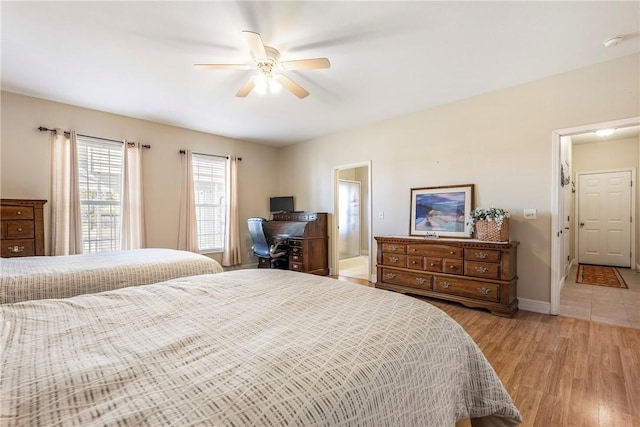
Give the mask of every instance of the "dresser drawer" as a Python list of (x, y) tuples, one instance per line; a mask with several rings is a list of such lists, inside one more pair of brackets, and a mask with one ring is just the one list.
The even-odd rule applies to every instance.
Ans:
[(9, 220), (10, 221), (4, 221), (2, 222), (4, 230), (4, 238), (11, 239), (23, 239), (34, 238), (34, 233), (35, 223), (32, 221), (21, 221), (17, 220), (13, 221)]
[(15, 219), (34, 219), (34, 211), (33, 207), (13, 206), (6, 206), (1, 206), (0, 217), (2, 220)]
[(426, 258), (425, 259), (425, 270), (433, 272), (442, 272), (442, 258), (438, 258), (428, 257)]
[(501, 252), (497, 250), (473, 249), (464, 249), (464, 259), (469, 261), (492, 262), (499, 263), (501, 256)]
[(398, 253), (405, 254), (406, 252), (406, 245), (402, 244), (383, 243), (382, 246), (382, 250), (383, 252), (392, 253)]
[(424, 263), (425, 258), (424, 258), (420, 256), (408, 256), (407, 259), (407, 268), (417, 270), (425, 270)]
[(450, 274), (458, 274), (462, 275), (464, 271), (463, 270), (463, 260), (443, 259), (443, 265), (442, 272)]
[(463, 249), (455, 246), (440, 245), (410, 244), (407, 247), (407, 254), (412, 255), (418, 255), (428, 257), (453, 258), (463, 258)]
[(383, 265), (392, 266), (403, 267), (407, 267), (407, 256), (400, 254), (395, 254), (383, 253)]
[(422, 273), (416, 273), (382, 268), (382, 272), (383, 276), (382, 281), (386, 283), (428, 290), (432, 290), (433, 275)]
[(0, 257), (10, 257), (35, 256), (34, 239), (14, 239), (12, 240), (4, 240), (0, 241), (1, 250)]
[(491, 279), (499, 279), (499, 264), (482, 262), (465, 261), (465, 275), (470, 276), (477, 277), (481, 277)]
[(477, 282), (458, 278), (446, 277), (435, 277), (434, 286), (434, 290), (438, 292), (473, 298), (482, 300), (498, 302), (500, 298), (500, 284)]

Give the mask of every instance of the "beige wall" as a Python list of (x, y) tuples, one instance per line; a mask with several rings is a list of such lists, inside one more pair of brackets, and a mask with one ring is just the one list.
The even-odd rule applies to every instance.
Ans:
[[(269, 216), (269, 196), (276, 194), (278, 187), (277, 178), (274, 174), (278, 163), (276, 148), (255, 144), (132, 118), (106, 113), (9, 93), (1, 92), (0, 194), (1, 198), (22, 198), (49, 199), (49, 133), (36, 131), (37, 126), (58, 127), (66, 130), (73, 129), (82, 134), (108, 138), (133, 140), (152, 145), (152, 149), (145, 151), (143, 159), (148, 247), (177, 248), (177, 242), (181, 167), (179, 150), (183, 148), (203, 153), (236, 155), (243, 158), (239, 165), (240, 213), (243, 263), (255, 262), (247, 254), (251, 247), (251, 240), (245, 224), (248, 216)], [(215, 258), (220, 259), (219, 254), (211, 254)]]
[[(572, 155), (572, 180), (577, 183), (576, 174), (583, 172), (591, 172), (620, 169), (635, 169), (637, 174), (639, 162), (639, 152), (640, 138), (626, 138), (606, 141), (576, 144), (573, 144)], [(639, 250), (640, 246), (640, 228), (637, 220), (640, 216), (640, 197), (638, 185), (636, 185), (635, 223), (636, 225), (636, 259), (640, 254)], [(577, 260), (577, 256), (575, 244), (572, 245), (572, 256)], [(572, 229), (572, 242), (575, 242), (575, 231), (577, 230)], [(635, 268), (636, 260), (632, 266)], [(636, 174), (636, 183), (638, 182)]]
[[(295, 194), (299, 203), (312, 210), (331, 212), (333, 207), (332, 171), (334, 166), (372, 160), (373, 235), (407, 235), (409, 228), (410, 188), (475, 183), (477, 206), (493, 206), (505, 208), (512, 212), (511, 238), (520, 242), (518, 250), (518, 297), (533, 300), (550, 301), (551, 135), (553, 130), (640, 115), (639, 95), (640, 77), (639, 70), (640, 56), (634, 55), (623, 58), (419, 112), (383, 122), (286, 147), (280, 150), (279, 162), (291, 167), (281, 168), (280, 192)], [(522, 208), (537, 208), (537, 219), (523, 221)], [(380, 211), (384, 211), (384, 219), (377, 218)]]

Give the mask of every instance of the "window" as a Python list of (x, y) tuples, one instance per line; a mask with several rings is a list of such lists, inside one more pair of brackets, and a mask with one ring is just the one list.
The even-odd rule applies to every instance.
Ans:
[(120, 249), (121, 197), (123, 150), (123, 143), (100, 140), (86, 137), (77, 137), (79, 183), (82, 226), (82, 233), (83, 253), (93, 253)]
[(226, 162), (224, 158), (206, 155), (192, 154), (194, 181), (198, 241), (200, 252), (215, 251), (221, 251), (224, 245), (225, 223), (225, 216)]

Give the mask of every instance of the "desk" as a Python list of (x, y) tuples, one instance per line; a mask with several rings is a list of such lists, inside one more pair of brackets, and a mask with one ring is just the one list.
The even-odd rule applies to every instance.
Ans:
[(267, 222), (274, 240), (285, 240), (289, 247), (289, 269), (291, 270), (320, 275), (328, 275), (328, 228), (327, 213), (303, 212), (296, 212), (292, 213), (274, 213), (272, 221)]

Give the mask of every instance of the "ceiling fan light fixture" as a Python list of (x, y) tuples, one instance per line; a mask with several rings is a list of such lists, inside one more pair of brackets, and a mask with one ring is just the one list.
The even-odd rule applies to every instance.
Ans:
[(267, 93), (268, 89), (268, 83), (267, 78), (265, 75), (261, 74), (262, 75), (257, 76), (254, 81), (255, 87), (255, 91), (260, 94), (263, 95)]
[(597, 130), (594, 132), (597, 136), (602, 137), (604, 137), (612, 135), (615, 131), (617, 129), (612, 128), (608, 128), (606, 129), (601, 129)]

